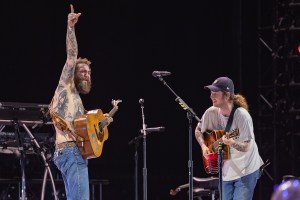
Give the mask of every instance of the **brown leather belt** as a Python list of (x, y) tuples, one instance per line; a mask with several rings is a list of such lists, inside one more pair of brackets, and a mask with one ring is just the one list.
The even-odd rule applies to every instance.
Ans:
[(72, 147), (76, 146), (76, 142), (74, 141), (66, 141), (68, 142), (64, 142), (62, 143), (56, 144), (56, 149), (60, 151), (61, 150), (62, 150), (66, 147)]

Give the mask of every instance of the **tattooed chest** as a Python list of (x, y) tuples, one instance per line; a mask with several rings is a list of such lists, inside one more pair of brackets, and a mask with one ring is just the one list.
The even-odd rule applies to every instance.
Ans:
[(57, 115), (58, 113), (61, 117), (67, 121), (73, 121), (76, 116), (84, 114), (84, 109), (81, 98), (80, 97), (78, 94), (71, 94), (66, 91), (62, 91), (58, 97), (58, 100), (56, 109)]

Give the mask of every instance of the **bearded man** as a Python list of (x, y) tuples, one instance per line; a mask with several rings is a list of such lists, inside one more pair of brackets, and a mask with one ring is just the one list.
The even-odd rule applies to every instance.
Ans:
[[(55, 151), (53, 160), (55, 164), (60, 171), (65, 185), (66, 195), (68, 200), (89, 200), (89, 181), (87, 164), (87, 160), (83, 158), (76, 144), (76, 140), (77, 138), (74, 129), (74, 119), (78, 116), (82, 115), (86, 113), (81, 99), (80, 94), (89, 94), (91, 87), (91, 71), (90, 66), (91, 62), (85, 58), (77, 58), (78, 52), (77, 42), (75, 34), (75, 26), (81, 13), (75, 13), (72, 4), (71, 7), (71, 12), (68, 16), (68, 24), (66, 38), (67, 59), (62, 71), (62, 73), (52, 101), (49, 107), (50, 113), (55, 126), (56, 134)], [(108, 118), (108, 125), (113, 119), (107, 114), (103, 115)]]

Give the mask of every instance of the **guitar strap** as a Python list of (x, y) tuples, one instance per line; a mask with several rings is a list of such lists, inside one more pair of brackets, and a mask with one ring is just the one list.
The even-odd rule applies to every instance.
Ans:
[(228, 121), (225, 128), (224, 133), (225, 134), (230, 131), (230, 130), (233, 120), (233, 118), (235, 110), (239, 107), (235, 105), (234, 106), (231, 111)]

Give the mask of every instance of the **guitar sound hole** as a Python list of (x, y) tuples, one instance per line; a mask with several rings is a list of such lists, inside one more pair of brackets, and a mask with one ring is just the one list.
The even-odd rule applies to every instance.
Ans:
[(94, 125), (94, 129), (98, 140), (100, 140), (100, 136), (101, 138), (100, 133), (99, 131), (98, 133), (98, 131), (95, 124)]

